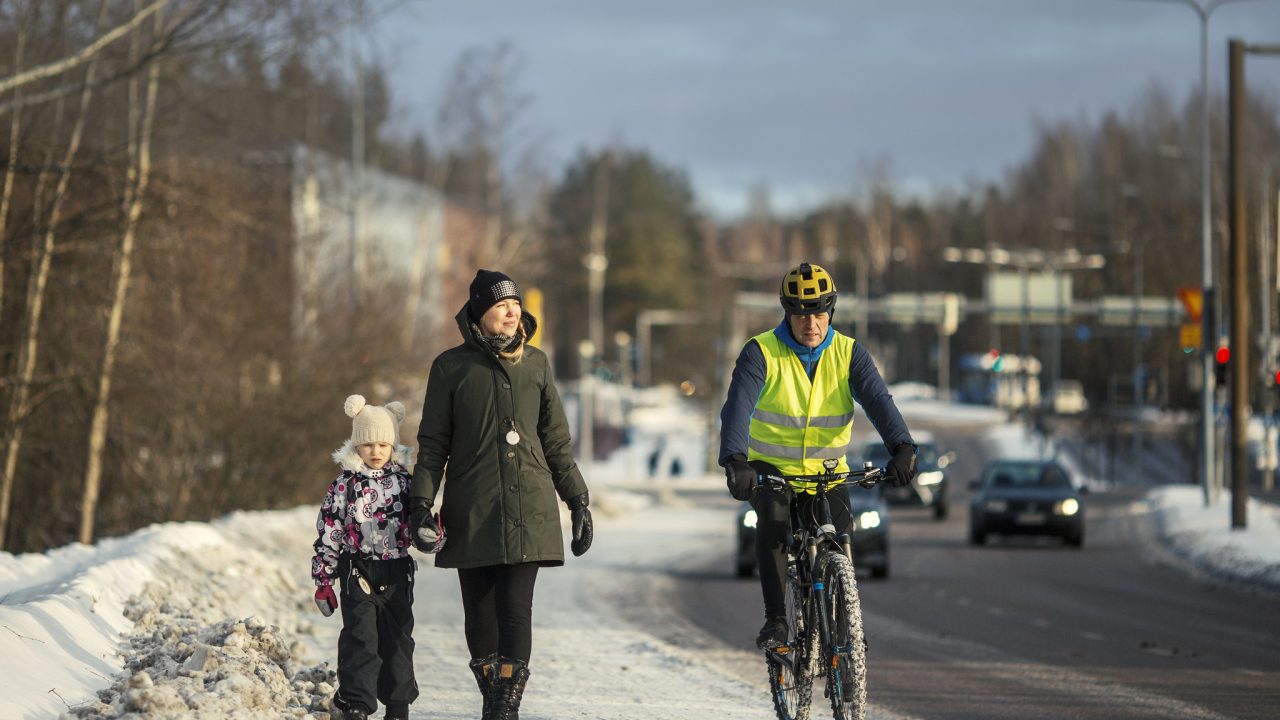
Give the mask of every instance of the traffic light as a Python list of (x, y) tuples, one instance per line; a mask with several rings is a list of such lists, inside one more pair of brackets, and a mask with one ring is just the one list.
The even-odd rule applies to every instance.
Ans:
[(1230, 357), (1230, 347), (1224, 344), (1219, 346), (1215, 352), (1215, 381), (1218, 387), (1226, 386), (1228, 374)]
[(997, 348), (991, 348), (984, 358), (984, 363), (992, 372), (999, 373), (1003, 371), (1005, 362), (1004, 357)]

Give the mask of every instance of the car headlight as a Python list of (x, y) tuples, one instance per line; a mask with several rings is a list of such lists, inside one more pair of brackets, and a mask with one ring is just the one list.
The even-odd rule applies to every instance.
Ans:
[(1054, 512), (1057, 514), (1067, 516), (1075, 515), (1079, 511), (1080, 507), (1079, 501), (1074, 498), (1067, 498), (1054, 505)]
[(1001, 513), (1007, 511), (1008, 507), (1007, 501), (996, 499), (986, 501), (984, 506), (986, 510), (990, 512)]
[(858, 527), (863, 530), (877, 528), (881, 522), (880, 514), (876, 511), (872, 510), (861, 513), (858, 520)]
[(752, 528), (756, 528), (758, 518), (757, 513), (754, 509), (746, 511), (742, 519), (742, 523), (744, 527)]
[(917, 475), (917, 482), (921, 485), (935, 485), (941, 483), (945, 475), (940, 471), (929, 471), (927, 472), (922, 472)]

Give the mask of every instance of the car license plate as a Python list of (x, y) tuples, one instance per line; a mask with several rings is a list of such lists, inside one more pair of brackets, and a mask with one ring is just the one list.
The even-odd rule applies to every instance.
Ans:
[(1022, 513), (1017, 516), (1018, 525), (1042, 525), (1045, 523), (1046, 517), (1044, 513)]

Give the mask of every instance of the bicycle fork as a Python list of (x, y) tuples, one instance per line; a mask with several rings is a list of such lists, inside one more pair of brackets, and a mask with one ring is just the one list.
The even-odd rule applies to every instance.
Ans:
[(817, 625), (815, 629), (819, 631), (821, 659), (827, 661), (829, 648), (828, 643), (831, 636), (830, 623), (826, 601), (827, 591), (824, 580), (818, 572), (817, 559), (817, 538), (810, 537), (806, 540), (806, 545), (814, 603), (817, 611)]

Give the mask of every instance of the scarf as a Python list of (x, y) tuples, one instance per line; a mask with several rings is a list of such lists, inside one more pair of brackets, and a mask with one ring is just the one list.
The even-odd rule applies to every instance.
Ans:
[(490, 336), (484, 334), (476, 323), (472, 323), (471, 328), (479, 340), (486, 345), (496, 354), (503, 359), (514, 364), (519, 362), (523, 355), (524, 339), (524, 329), (522, 324), (515, 336), (506, 336), (501, 334)]

